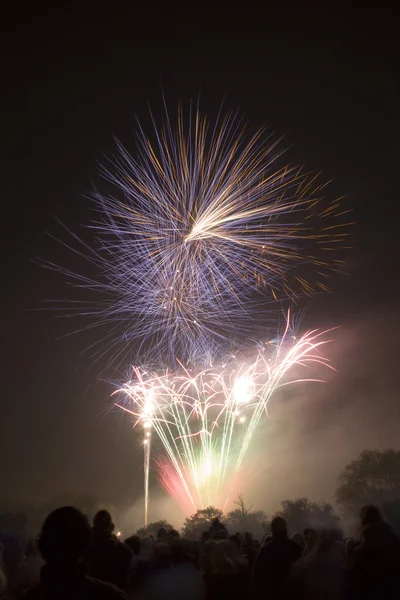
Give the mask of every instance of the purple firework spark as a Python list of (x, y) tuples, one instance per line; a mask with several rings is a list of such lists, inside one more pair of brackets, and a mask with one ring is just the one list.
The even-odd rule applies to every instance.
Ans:
[[(348, 210), (341, 208), (340, 200), (327, 201), (320, 195), (324, 185), (318, 184), (315, 177), (292, 165), (275, 166), (282, 155), (277, 143), (261, 131), (247, 137), (245, 128), (235, 114), (220, 116), (213, 125), (197, 111), (190, 112), (186, 121), (179, 108), (175, 129), (167, 115), (160, 130), (155, 122), (152, 142), (139, 125), (135, 156), (131, 155), (117, 140), (117, 152), (101, 170), (102, 176), (113, 185), (115, 193), (106, 195), (97, 191), (92, 195), (100, 218), (90, 226), (96, 233), (97, 249), (85, 247), (80, 253), (95, 266), (96, 275), (88, 277), (62, 268), (72, 282), (98, 292), (93, 303), (78, 308), (78, 312), (95, 315), (97, 323), (112, 324), (106, 346), (118, 355), (134, 345), (137, 351), (151, 350), (153, 357), (158, 353), (166, 360), (176, 356), (194, 361), (214, 353), (215, 348), (236, 336), (247, 336), (253, 318), (259, 318), (254, 308), (261, 298), (273, 301), (283, 297), (326, 291), (328, 274), (342, 266), (336, 251), (347, 243)], [(47, 267), (61, 269), (48, 262)]]

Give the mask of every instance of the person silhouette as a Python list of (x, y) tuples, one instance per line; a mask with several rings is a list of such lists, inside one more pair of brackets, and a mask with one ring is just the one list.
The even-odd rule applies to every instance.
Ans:
[(63, 600), (69, 598), (79, 598), (83, 600), (99, 599), (104, 600), (121, 600), (126, 599), (126, 595), (114, 585), (96, 580), (86, 575), (84, 569), (84, 557), (90, 545), (91, 531), (87, 518), (77, 508), (67, 506), (57, 509), (50, 513), (43, 524), (38, 543), (39, 550), (45, 562), (40, 575), (40, 584), (20, 597), (26, 600), (39, 600), (43, 598)]
[(378, 508), (372, 504), (361, 507), (360, 516), (360, 527), (362, 534), (362, 542), (354, 547), (352, 551), (347, 572), (347, 577), (349, 593), (349, 597), (357, 599), (368, 600), (373, 597), (382, 600), (390, 600), (398, 598), (400, 586), (400, 541), (392, 530), (389, 524), (385, 522)]
[(290, 570), (292, 566), (300, 557), (303, 549), (295, 542), (288, 537), (286, 520), (281, 516), (276, 516), (271, 523), (271, 528), (272, 538), (263, 545), (255, 562), (253, 576), (253, 584), (256, 595), (260, 596), (267, 595), (271, 599), (276, 598), (283, 599), (289, 597), (289, 590)]
[(122, 542), (113, 534), (115, 527), (111, 516), (108, 511), (103, 509), (97, 512), (93, 520), (92, 541), (89, 555), (88, 568), (88, 574), (93, 577), (103, 581), (111, 583), (125, 590), (133, 553), (130, 547)]

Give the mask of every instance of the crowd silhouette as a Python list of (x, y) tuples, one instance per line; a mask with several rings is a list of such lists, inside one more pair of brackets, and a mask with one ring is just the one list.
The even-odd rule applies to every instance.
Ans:
[(154, 537), (133, 535), (123, 542), (115, 535), (112, 517), (108, 511), (101, 509), (95, 516), (91, 527), (85, 514), (73, 507), (65, 506), (52, 511), (45, 520), (37, 540), (32, 540), (23, 548), (20, 541), (11, 535), (2, 535), (0, 546), (0, 600), (23, 598), (27, 600), (46, 599), (147, 599), (242, 600), (246, 598), (280, 600), (367, 600), (371, 599), (393, 600), (400, 596), (400, 542), (391, 528), (383, 519), (378, 508), (371, 505), (362, 507), (360, 514), (360, 536), (358, 540), (344, 538), (340, 530), (306, 528), (303, 532), (288, 532), (285, 518), (277, 515), (271, 522), (270, 532), (259, 541), (249, 534), (229, 531), (218, 518), (214, 519), (198, 540), (185, 539), (176, 530), (161, 527)]

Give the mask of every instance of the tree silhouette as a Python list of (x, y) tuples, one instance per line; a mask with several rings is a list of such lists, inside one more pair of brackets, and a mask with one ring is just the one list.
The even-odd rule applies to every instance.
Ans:
[(345, 516), (358, 516), (361, 506), (365, 504), (374, 504), (380, 506), (387, 502), (391, 502), (400, 499), (400, 451), (389, 449), (384, 451), (372, 450), (363, 450), (358, 457), (347, 465), (339, 477), (339, 486), (335, 495), (341, 510)]
[(204, 509), (199, 509), (196, 513), (185, 519), (182, 531), (183, 536), (190, 539), (198, 539), (204, 531), (208, 531), (212, 520), (215, 518), (222, 520), (223, 516), (222, 511), (212, 506), (210, 506)]
[(244, 499), (242, 494), (238, 494), (238, 499), (234, 503), (238, 508), (231, 511), (227, 514), (225, 520), (226, 524), (232, 532), (241, 532), (239, 533), (249, 532), (258, 538), (262, 537), (265, 533), (267, 529), (267, 517), (263, 511), (252, 511), (251, 507), (246, 507)]
[(165, 520), (161, 520), (154, 522), (150, 523), (143, 527), (137, 530), (137, 534), (141, 537), (150, 536), (156, 536), (159, 529), (164, 528), (167, 530), (173, 529), (173, 526)]
[(294, 500), (286, 500), (281, 503), (281, 513), (286, 519), (289, 532), (293, 533), (297, 531), (301, 532), (308, 527), (312, 527), (316, 529), (325, 528), (329, 528), (334, 529), (340, 527), (340, 520), (335, 514), (333, 508), (329, 503), (323, 502), (313, 502), (304, 497)]
[(234, 503), (234, 504), (238, 506), (238, 509), (241, 513), (243, 517), (247, 516), (249, 513), (252, 507), (246, 508), (245, 503), (243, 496), (243, 494), (239, 494), (238, 492), (237, 499)]

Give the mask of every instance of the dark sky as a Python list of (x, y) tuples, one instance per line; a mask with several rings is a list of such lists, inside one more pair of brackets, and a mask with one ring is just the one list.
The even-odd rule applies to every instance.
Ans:
[[(65, 10), (38, 3), (23, 11), (5, 15), (2, 20), (2, 133), (2, 227), (2, 328), (3, 366), (0, 408), (0, 471), (4, 498), (30, 502), (45, 499), (63, 490), (84, 491), (116, 503), (140, 497), (142, 484), (140, 450), (127, 418), (103, 414), (109, 403), (110, 385), (100, 380), (85, 350), (92, 340), (93, 333), (58, 339), (74, 330), (72, 321), (55, 319), (53, 313), (36, 311), (44, 300), (66, 297), (63, 278), (36, 266), (35, 258), (58, 259), (66, 255), (46, 234), (60, 235), (55, 216), (75, 231), (90, 218), (89, 203), (84, 197), (96, 176), (96, 161), (113, 150), (113, 133), (132, 147), (135, 114), (146, 123), (148, 102), (157, 108), (163, 91), (170, 107), (200, 95), (202, 110), (214, 116), (225, 96), (226, 108), (240, 108), (254, 131), (265, 123), (278, 135), (285, 134), (292, 158), (334, 180), (333, 191), (347, 196), (355, 211), (354, 249), (348, 256), (350, 274), (332, 282), (333, 293), (310, 304), (306, 319), (311, 325), (343, 324), (335, 351), (339, 372), (331, 387), (343, 394), (338, 406), (337, 393), (329, 393), (323, 409), (306, 411), (311, 415), (292, 436), (322, 443), (315, 432), (326, 429), (326, 413), (335, 428), (329, 443), (342, 445), (341, 436), (356, 437), (356, 430), (346, 430), (348, 419), (356, 420), (364, 434), (328, 473), (331, 482), (350, 455), (368, 443), (370, 428), (375, 429), (371, 444), (383, 444), (399, 414), (397, 398), (398, 366), (398, 227), (399, 103), (394, 10), (381, 4), (369, 12), (308, 4), (301, 9), (272, 5), (259, 12), (242, 7), (220, 10), (203, 8), (197, 12), (152, 6), (135, 8), (119, 2), (91, 10), (68, 6)], [(371, 381), (384, 381), (389, 391), (370, 394)], [(296, 425), (288, 410), (283, 413), (291, 431)], [(373, 417), (376, 405), (381, 406), (379, 423)], [(304, 473), (310, 474), (311, 464), (303, 463)]]

